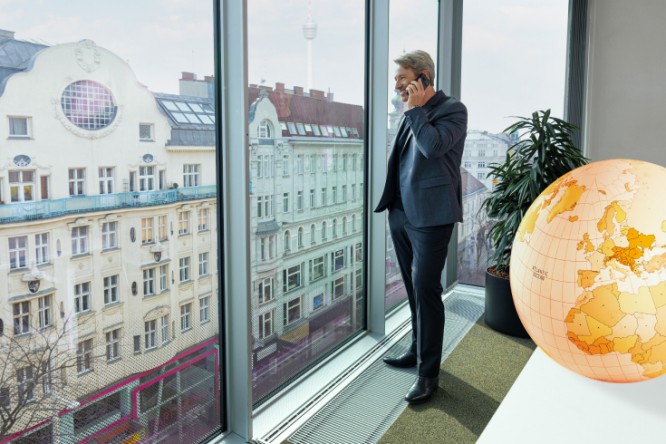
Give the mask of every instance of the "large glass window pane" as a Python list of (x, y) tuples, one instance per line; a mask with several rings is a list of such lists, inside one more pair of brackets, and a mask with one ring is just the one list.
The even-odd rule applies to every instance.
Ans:
[(61, 443), (202, 442), (222, 430), (221, 370), (219, 260), (217, 207), (215, 103), (214, 2), (209, 0), (169, 1), (156, 0), (99, 2), (26, 0), (5, 5), (13, 19), (0, 22), (0, 103), (2, 154), (0, 172), (0, 278), (0, 442)]
[[(362, 230), (343, 230), (342, 220), (363, 220), (363, 198), (339, 198), (341, 190), (362, 190), (364, 179), (364, 67), (365, 17), (357, 0), (331, 0), (312, 2), (281, 2), (268, 8), (264, 1), (250, 0), (248, 4), (249, 106), (249, 139), (251, 195), (250, 243), (251, 247), (253, 400), (259, 403), (363, 327), (365, 298), (358, 281), (362, 275), (362, 256), (354, 256), (354, 247), (365, 242)], [(335, 159), (347, 159), (358, 158), (356, 170), (335, 163)], [(275, 257), (268, 253), (265, 238), (277, 240)], [(287, 198), (295, 195), (295, 205), (288, 205)], [(283, 202), (275, 212), (275, 202)]]
[[(396, 65), (392, 61), (404, 52), (416, 50), (423, 50), (429, 53), (437, 67), (437, 33), (439, 4), (438, 0), (391, 0), (389, 12), (389, 56), (390, 62), (388, 67), (389, 85), (389, 110), (387, 132), (387, 160), (390, 155), (393, 144), (401, 118), (405, 110), (404, 104), (394, 89), (394, 80)], [(387, 237), (386, 242), (386, 295), (385, 308), (387, 312), (407, 298), (396, 254), (393, 246), (387, 219), (386, 228)], [(444, 92), (450, 94), (449, 90)]]
[(464, 4), (462, 50), (462, 100), (469, 109), (468, 133), (462, 160), (464, 222), (458, 225), (458, 254), (457, 275), (460, 283), (485, 286), (485, 275), (492, 246), (487, 234), (491, 224), (484, 211), (480, 211), (481, 203), (496, 184), (495, 179), (488, 174), (491, 164), (504, 162), (508, 148), (514, 140), (512, 135), (502, 133), (515, 119), (511, 116), (530, 116), (533, 111), (551, 109), (553, 116), (562, 117), (564, 98), (568, 5), (568, 0), (547, 0), (536, 2), (525, 0), (477, 0)]

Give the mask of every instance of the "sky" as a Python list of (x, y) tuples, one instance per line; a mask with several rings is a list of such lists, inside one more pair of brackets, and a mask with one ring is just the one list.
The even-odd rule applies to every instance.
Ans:
[[(213, 35), (212, 0), (202, 0), (0, 0), (0, 29), (15, 31), (17, 39), (33, 41), (51, 45), (89, 39), (114, 52), (131, 66), (140, 82), (155, 92), (177, 93), (181, 71), (193, 72), (200, 77), (213, 74)], [(567, 13), (568, 0), (467, 0), (464, 5), (463, 22), (462, 101), (469, 107), (469, 129), (499, 132), (511, 123), (510, 116), (527, 115), (538, 109), (552, 108), (554, 115), (561, 116), (563, 104)], [(363, 105), (365, 77), (364, 56), (364, 3), (360, 0), (311, 0), (313, 21), (317, 24), (317, 35), (313, 43), (313, 88), (333, 92), (336, 101)], [(307, 48), (302, 29), (308, 14), (308, 0), (248, 0), (248, 83), (272, 85), (282, 81), (288, 88), (307, 85)], [(390, 4), (389, 55), (391, 60), (404, 51), (423, 49), (436, 56), (437, 0), (392, 0)], [(391, 61), (386, 68), (391, 82), (395, 68)], [(392, 83), (386, 86), (392, 95)]]

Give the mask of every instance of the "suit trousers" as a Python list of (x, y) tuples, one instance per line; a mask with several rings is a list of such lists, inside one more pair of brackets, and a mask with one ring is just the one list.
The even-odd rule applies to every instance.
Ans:
[(442, 294), (441, 276), (445, 263), (449, 241), (455, 224), (451, 224), (421, 228), (414, 227), (408, 220), (403, 210), (392, 207), (389, 211), (389, 227), (407, 294), (411, 312), (412, 334), (411, 352), (416, 355), (418, 376), (433, 378), (438, 376), (441, 362), (445, 315)]

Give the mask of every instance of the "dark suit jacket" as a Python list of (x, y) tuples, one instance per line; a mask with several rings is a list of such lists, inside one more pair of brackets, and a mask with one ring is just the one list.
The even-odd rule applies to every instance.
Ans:
[(423, 107), (415, 107), (405, 112), (403, 125), (407, 125), (408, 134), (405, 146), (398, 146), (394, 140), (388, 164), (388, 174), (383, 194), (375, 212), (380, 212), (389, 208), (396, 194), (397, 176), (399, 171), (400, 192), (405, 213), (410, 223), (419, 228), (462, 222), (462, 189), (460, 168), (467, 128), (467, 108), (455, 98), (446, 96), (441, 90)]

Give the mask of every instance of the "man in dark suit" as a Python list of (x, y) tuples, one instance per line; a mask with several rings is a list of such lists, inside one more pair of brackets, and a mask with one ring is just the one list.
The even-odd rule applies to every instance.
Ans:
[(402, 368), (417, 367), (417, 379), (404, 398), (410, 403), (426, 402), (437, 389), (444, 329), (444, 306), (441, 298), (442, 294), (441, 276), (445, 262), (449, 241), (456, 222), (462, 222), (462, 196), (460, 168), (467, 128), (467, 109), (461, 102), (434, 89), (434, 62), (425, 51), (412, 51), (394, 60), (398, 66), (395, 76), (395, 87), (407, 107), (398, 129), (389, 159), (387, 179), (383, 194), (375, 212), (389, 210), (389, 226), (408, 297), (412, 321), (412, 340), (410, 348), (403, 355), (383, 358), (388, 365)]

